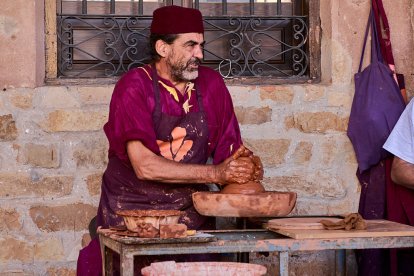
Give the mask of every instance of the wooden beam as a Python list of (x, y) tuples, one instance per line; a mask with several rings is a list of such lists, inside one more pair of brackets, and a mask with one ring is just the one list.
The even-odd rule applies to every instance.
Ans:
[(53, 79), (57, 77), (57, 26), (56, 15), (57, 9), (56, 0), (45, 0), (45, 49), (46, 55), (45, 59), (46, 67), (46, 79)]

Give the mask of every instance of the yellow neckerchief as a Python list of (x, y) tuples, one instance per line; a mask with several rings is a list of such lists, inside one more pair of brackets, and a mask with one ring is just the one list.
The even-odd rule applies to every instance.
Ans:
[(183, 107), (185, 113), (188, 113), (193, 105), (189, 105), (189, 101), (191, 98), (192, 90), (194, 90), (194, 84), (193, 82), (189, 82), (186, 84), (185, 91), (187, 94), (188, 92), (188, 97), (186, 101), (184, 102)]
[[(191, 99), (192, 91), (193, 89), (194, 91), (194, 83), (192, 82), (188, 82), (185, 87), (184, 93), (188, 93), (188, 97), (186, 101), (184, 103), (182, 107), (183, 107), (185, 113), (188, 113), (190, 109), (193, 105), (189, 105), (189, 100)], [(172, 87), (166, 84), (160, 80), (157, 81), (173, 96), (173, 97), (176, 102), (179, 102), (178, 95), (176, 90), (175, 87)], [(145, 74), (146, 73), (150, 80), (152, 80), (152, 78), (147, 70), (143, 67), (139, 67), (139, 68), (144, 70)]]

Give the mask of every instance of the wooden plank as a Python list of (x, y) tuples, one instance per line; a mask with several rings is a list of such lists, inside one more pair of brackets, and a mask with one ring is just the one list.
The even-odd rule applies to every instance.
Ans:
[(367, 229), (365, 230), (316, 230), (292, 229), (269, 229), (283, 235), (296, 239), (325, 239), (346, 238), (369, 237), (391, 237), (410, 236), (414, 236), (414, 227), (389, 221), (383, 220), (367, 220)]
[(343, 218), (325, 217), (296, 217), (292, 218), (287, 218), (273, 219), (268, 221), (267, 224), (267, 228), (276, 229), (309, 229), (319, 230), (317, 229), (323, 230), (324, 228), (322, 224), (319, 222), (322, 220), (329, 220), (335, 222), (339, 221)]
[(321, 80), (321, 50), (322, 32), (320, 15), (321, 7), (320, 0), (309, 1), (309, 44), (308, 42), (309, 48), (309, 67), (310, 81), (313, 83), (319, 83)]

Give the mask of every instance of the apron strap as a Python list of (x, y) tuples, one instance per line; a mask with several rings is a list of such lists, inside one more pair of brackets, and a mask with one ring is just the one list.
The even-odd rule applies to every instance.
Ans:
[(195, 87), (197, 99), (198, 104), (199, 108), (199, 112), (205, 113), (204, 110), (203, 100), (202, 97), (202, 93), (200, 92), (199, 85), (198, 86), (196, 81), (193, 83), (195, 83)]
[(369, 30), (371, 29), (371, 63), (375, 61), (378, 62), (383, 62), (383, 60), (379, 43), (378, 38), (375, 21), (372, 9), (371, 9), (368, 20), (365, 33), (364, 38), (363, 46), (359, 64), (358, 73), (360, 73), (362, 69), (362, 65), (364, 57), (365, 49), (366, 47)]
[(158, 122), (161, 116), (161, 112), (160, 95), (158, 80), (158, 77), (155, 65), (153, 64), (151, 64), (152, 72), (152, 76), (154, 93), (155, 103), (155, 107), (152, 115), (153, 119), (154, 122)]

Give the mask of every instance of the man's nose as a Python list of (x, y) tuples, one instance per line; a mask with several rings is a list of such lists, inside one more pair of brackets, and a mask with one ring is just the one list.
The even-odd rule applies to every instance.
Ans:
[(193, 56), (201, 60), (202, 58), (203, 60), (203, 49), (199, 44), (196, 48), (195, 46), (195, 50)]

